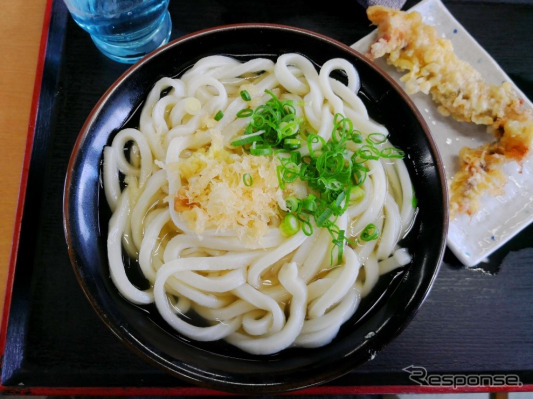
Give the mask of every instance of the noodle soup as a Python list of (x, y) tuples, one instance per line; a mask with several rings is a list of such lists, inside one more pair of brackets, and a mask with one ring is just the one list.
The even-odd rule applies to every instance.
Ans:
[[(160, 78), (146, 98), (137, 128), (121, 129), (104, 150), (103, 180), (107, 202), (112, 212), (107, 241), (108, 256), (112, 281), (127, 300), (138, 305), (154, 304), (164, 321), (182, 335), (198, 341), (223, 340), (253, 355), (273, 354), (290, 347), (320, 347), (330, 342), (378, 282), (379, 276), (411, 263), (411, 254), (398, 244), (413, 225), (417, 206), (411, 180), (403, 160), (403, 152), (389, 143), (387, 128), (372, 120), (359, 96), (360, 78), (352, 63), (340, 58), (331, 59), (318, 68), (302, 55), (287, 53), (274, 60), (259, 57), (246, 61), (224, 56), (206, 56), (177, 78)], [(140, 270), (150, 288), (141, 289), (130, 281), (122, 254), (138, 260)], [(206, 322), (195, 323), (186, 314), (198, 314)]]

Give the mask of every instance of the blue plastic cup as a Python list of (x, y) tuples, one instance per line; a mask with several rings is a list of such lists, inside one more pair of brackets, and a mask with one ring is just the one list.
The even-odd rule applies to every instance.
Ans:
[(168, 8), (169, 0), (64, 0), (75, 22), (82, 28), (89, 33), (97, 48), (108, 57), (116, 61), (124, 63), (134, 63), (153, 50), (169, 41), (172, 25)]

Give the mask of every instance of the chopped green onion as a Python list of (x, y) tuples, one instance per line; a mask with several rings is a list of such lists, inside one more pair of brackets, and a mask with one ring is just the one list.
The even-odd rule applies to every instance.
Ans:
[(359, 157), (365, 160), (378, 160), (381, 154), (377, 148), (375, 146), (371, 145), (365, 145), (361, 147), (360, 148), (358, 152)]
[(357, 144), (361, 144), (363, 141), (363, 137), (361, 133), (359, 132), (353, 132), (351, 138), (352, 141)]
[(251, 97), (248, 91), (246, 90), (242, 90), (240, 93), (241, 98), (245, 101), (250, 101), (251, 99)]
[(344, 143), (349, 137), (353, 131), (353, 124), (351, 120), (342, 116), (342, 115), (337, 113), (334, 117), (334, 127), (331, 138), (333, 143)]
[(284, 183), (282, 176), (283, 168), (280, 164), (280, 166), (277, 166), (276, 171), (279, 184), (280, 188), (283, 190), (284, 190), (286, 186), (285, 185), (285, 181)]
[[(241, 109), (236, 116), (241, 118), (249, 117), (250, 121), (244, 130), (244, 135), (231, 143), (235, 146), (240, 146), (253, 155), (276, 155), (279, 162), (276, 171), (280, 189), (285, 189), (287, 184), (300, 180), (306, 184), (312, 193), (302, 200), (292, 196), (285, 199), (288, 213), (281, 223), (281, 227), (285, 234), (295, 234), (300, 228), (305, 235), (312, 235), (314, 226), (327, 229), (333, 239), (332, 257), (335, 251), (338, 262), (342, 261), (344, 245), (355, 244), (356, 240), (346, 237), (346, 232), (336, 225), (337, 218), (345, 212), (350, 204), (358, 203), (365, 197), (365, 191), (362, 186), (369, 172), (368, 162), (382, 158), (402, 158), (404, 154), (402, 150), (387, 145), (387, 136), (381, 133), (370, 133), (364, 138), (362, 133), (354, 128), (352, 121), (340, 114), (334, 115), (330, 141), (312, 131), (297, 115), (293, 100), (280, 100), (272, 92), (264, 90), (271, 97), (266, 103), (254, 109)], [(365, 241), (377, 239), (380, 233), (378, 228), (373, 224), (369, 224), (362, 232), (359, 239)], [(241, 91), (241, 97), (248, 102), (245, 91)], [(413, 206), (416, 206), (416, 197), (413, 196)], [(304, 147), (305, 156), (300, 151), (300, 147)]]
[(296, 215), (292, 213), (286, 214), (280, 225), (280, 229), (282, 233), (286, 236), (291, 236), (297, 233), (300, 229), (300, 222)]
[(303, 231), (305, 235), (310, 236), (313, 234), (313, 227), (310, 221), (308, 216), (304, 216), (304, 214), (300, 214), (299, 213), (298, 218), (302, 224), (302, 231)]
[[(346, 239), (345, 232), (344, 230), (339, 230), (338, 234), (336, 239), (333, 240), (333, 244), (335, 245), (332, 249), (331, 257), (332, 255), (333, 257), (333, 251), (336, 247), (338, 251), (337, 258), (337, 263), (341, 263), (342, 262), (343, 254), (343, 250)], [(331, 263), (333, 263), (333, 259), (332, 258)]]
[[(237, 114), (238, 118), (251, 117), (250, 123), (245, 130), (245, 134), (253, 133), (264, 129), (264, 140), (266, 144), (279, 148), (286, 139), (294, 139), (299, 132), (302, 119), (297, 117), (295, 108), (292, 100), (288, 100), (280, 101), (272, 92), (265, 90), (271, 97), (266, 103), (259, 106), (254, 110), (248, 109), (240, 110)], [(246, 91), (241, 91), (241, 96), (244, 100), (250, 93), (243, 93)], [(290, 149), (297, 149), (292, 147), (297, 144), (288, 143)]]
[(250, 173), (247, 173), (243, 174), (243, 182), (245, 186), (249, 187), (253, 185), (253, 178)]
[(257, 135), (248, 135), (250, 136), (245, 136), (241, 138), (238, 140), (233, 141), (231, 144), (236, 147), (256, 142), (262, 142), (263, 140), (261, 136)]
[(224, 115), (222, 111), (220, 109), (216, 114), (214, 118), (216, 121), (220, 121), (223, 117)]
[(300, 200), (297, 198), (293, 196), (291, 196), (285, 199), (286, 205), (286, 206), (289, 212), (298, 212), (300, 205)]
[(320, 227), (324, 226), (329, 219), (333, 214), (333, 210), (330, 208), (325, 208), (316, 218), (316, 222), (319, 227)]
[(309, 194), (308, 197), (303, 200), (302, 201), (302, 210), (309, 213), (313, 213), (317, 210), (317, 205), (315, 201), (317, 197), (312, 194)]
[(289, 162), (288, 162), (283, 165), (282, 166), (282, 171), (281, 176), (284, 182), (287, 183), (291, 183), (295, 181), (299, 176), (300, 178), (300, 171), (298, 166)]
[(280, 124), (278, 128), (279, 132), (282, 137), (291, 137), (295, 135), (298, 132), (299, 126), (298, 122), (294, 120), (290, 119), (288, 120), (290, 121), (283, 120)]
[(313, 158), (317, 157), (317, 153), (313, 147), (313, 145), (318, 144), (320, 144), (319, 147), (322, 148), (326, 146), (326, 142), (324, 138), (315, 134), (309, 134), (307, 139), (308, 149), (311, 157)]
[(357, 185), (356, 186), (352, 186), (350, 189), (349, 202), (353, 204), (356, 204), (360, 202), (365, 196), (365, 191), (364, 189)]
[(239, 118), (243, 118), (252, 116), (254, 113), (255, 112), (251, 109), (247, 108), (248, 109), (243, 109), (237, 112), (236, 116)]
[(250, 153), (253, 155), (257, 156), (261, 155), (265, 156), (266, 155), (270, 155), (273, 153), (273, 149), (270, 147), (265, 147), (261, 146), (261, 147), (258, 146), (254, 148), (250, 148)]
[(341, 191), (337, 197), (334, 202), (335, 206), (335, 208), (339, 208), (343, 202), (346, 196), (346, 192), (345, 191)]
[(298, 139), (285, 139), (283, 143), (283, 147), (286, 149), (290, 150), (294, 150), (300, 148), (301, 146), (301, 141)]
[(375, 225), (371, 223), (372, 224), (368, 224), (362, 232), (360, 236), (360, 238), (364, 241), (371, 241), (377, 239), (379, 236), (379, 230)]
[(411, 201), (413, 209), (415, 209), (417, 208), (418, 200), (415, 194), (415, 191), (413, 186), (412, 188), (412, 199)]
[(362, 164), (358, 163), (354, 163), (352, 172), (353, 171), (355, 183), (358, 185), (362, 184), (366, 179), (367, 173), (368, 175), (369, 170), (367, 167)]
[(404, 158), (405, 154), (403, 151), (397, 148), (393, 147), (387, 147), (380, 152), (381, 157), (386, 158), (395, 158), (400, 159)]
[(368, 135), (366, 139), (367, 143), (371, 145), (374, 144), (382, 144), (386, 142), (387, 140), (387, 136), (381, 133), (372, 133)]
[(297, 165), (301, 163), (302, 157), (300, 152), (295, 151), (290, 153), (290, 161), (295, 164)]

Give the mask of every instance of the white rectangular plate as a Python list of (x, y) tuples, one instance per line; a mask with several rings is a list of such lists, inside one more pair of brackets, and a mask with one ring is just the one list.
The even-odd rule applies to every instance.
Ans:
[[(497, 196), (484, 195), (481, 200), (481, 210), (472, 216), (461, 215), (450, 221), (448, 236), (448, 246), (465, 266), (474, 266), (485, 260), (490, 255), (533, 221), (533, 156), (521, 165), (513, 162), (505, 165), (504, 172), (508, 177), (508, 181), (504, 188), (504, 194)], [(421, 14), (425, 23), (435, 26), (440, 35), (450, 40), (458, 57), (474, 66), (482, 75), (487, 82), (498, 85), (506, 81), (513, 82), (494, 60), (475, 40), (453, 16), (439, 0), (423, 0), (412, 8)], [(448, 181), (452, 178), (457, 170), (459, 149), (465, 146), (476, 147), (493, 139), (486, 131), (486, 127), (469, 123), (462, 123), (439, 114), (430, 96), (419, 93), (410, 96), (426, 121), (442, 158)], [(376, 37), (376, 30), (351, 46), (357, 50), (365, 54)], [(375, 62), (403, 87), (403, 83), (399, 80), (402, 74), (393, 67), (386, 64), (382, 58)], [(513, 84), (515, 90), (522, 96), (529, 107), (533, 108), (531, 101)]]

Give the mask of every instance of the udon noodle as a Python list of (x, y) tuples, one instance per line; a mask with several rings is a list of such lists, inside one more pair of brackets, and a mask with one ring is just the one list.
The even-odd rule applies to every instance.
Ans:
[[(106, 198), (112, 212), (107, 244), (111, 278), (121, 294), (134, 304), (145, 305), (154, 303), (162, 318), (182, 335), (198, 341), (223, 340), (251, 354), (272, 354), (289, 347), (317, 347), (329, 343), (336, 335), (341, 325), (354, 314), (362, 297), (369, 293), (381, 275), (409, 263), (412, 259), (407, 250), (398, 246), (398, 241), (406, 235), (414, 219), (416, 205), (411, 182), (404, 162), (401, 158), (370, 157), (364, 161), (365, 179), (352, 179), (364, 195), (337, 199), (344, 212), (328, 219), (330, 228), (319, 227), (315, 218), (301, 219), (308, 228), (297, 227), (288, 234), (282, 227), (284, 216), (290, 212), (287, 197), (305, 198), (315, 191), (299, 178), (281, 184), (278, 171), (285, 155), (283, 151), (260, 155), (248, 154), (248, 146), (234, 146), (250, 122), (250, 114), (238, 114), (244, 109), (253, 109), (273, 98), (291, 101), (300, 126), (297, 137), (305, 144), (292, 151), (305, 157), (322, 151), (321, 145), (334, 140), (334, 122), (339, 115), (349, 119), (363, 140), (376, 133), (386, 138), (387, 129), (370, 118), (363, 103), (357, 95), (360, 85), (358, 73), (352, 64), (342, 59), (330, 59), (318, 69), (305, 57), (295, 54), (285, 54), (274, 60), (258, 58), (244, 62), (227, 56), (210, 56), (202, 59), (178, 78), (165, 77), (158, 81), (148, 95), (140, 115), (139, 128), (123, 128), (104, 150), (103, 177)], [(124, 263), (125, 255), (138, 260), (140, 270), (151, 286), (142, 291), (129, 280)], [(380, 235), (363, 241), (361, 234), (370, 224)], [(346, 143), (345, 160), (357, 150), (358, 143)], [(380, 151), (391, 146), (388, 141), (382, 140), (373, 147)], [(310, 133), (322, 137), (306, 144), (305, 137)]]

